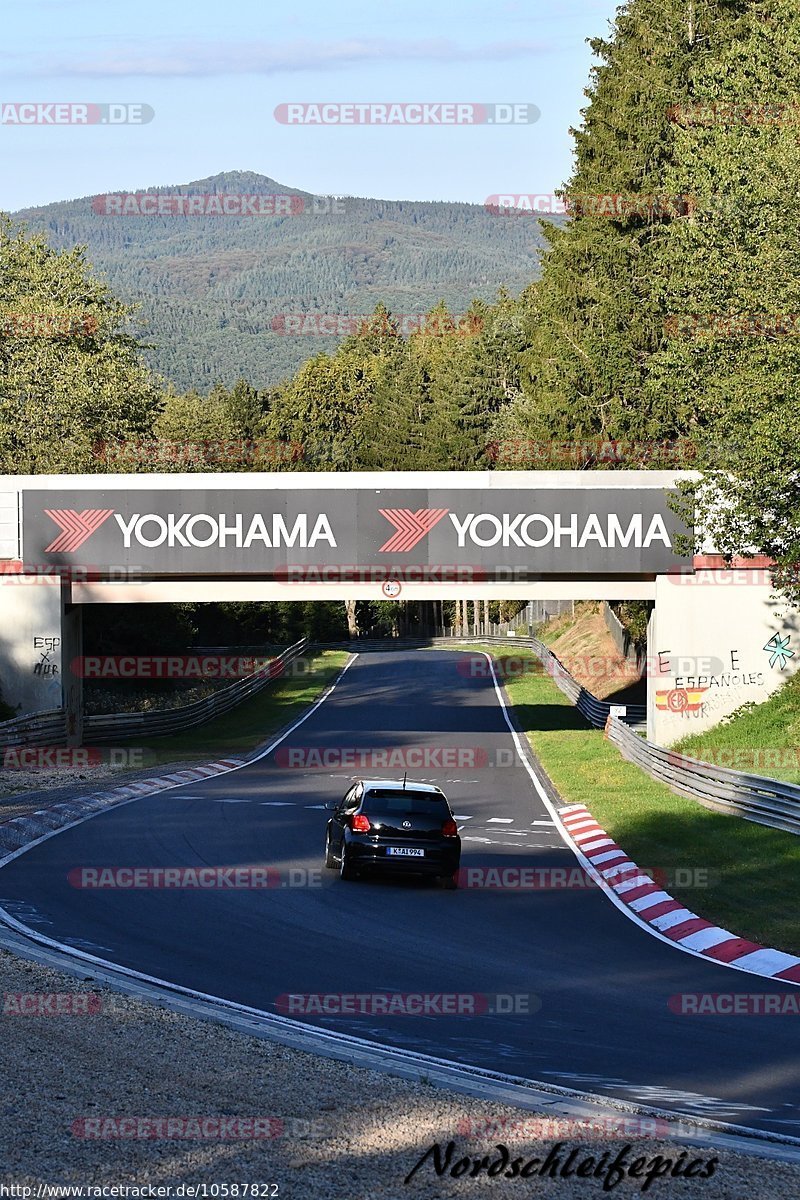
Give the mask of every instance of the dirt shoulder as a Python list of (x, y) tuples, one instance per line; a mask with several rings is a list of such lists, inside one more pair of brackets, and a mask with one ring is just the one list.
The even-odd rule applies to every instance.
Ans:
[[(605, 1196), (602, 1178), (501, 1178), (437, 1175), (431, 1155), (406, 1185), (404, 1181), (433, 1144), (455, 1143), (450, 1166), (465, 1158), (499, 1162), (498, 1142), (507, 1145), (511, 1160), (537, 1157), (543, 1162), (559, 1140), (552, 1115), (542, 1137), (531, 1137), (535, 1115), (305, 1053), (123, 996), (97, 985), (0, 952), (0, 990), (4, 995), (0, 1060), (6, 1081), (0, 1142), (3, 1148), (2, 1184), (38, 1188), (39, 1184), (117, 1185), (278, 1184), (259, 1195), (346, 1200), (395, 1200), (402, 1196), (432, 1200), (463, 1196), (542, 1194), (555, 1197)], [(800, 1195), (800, 1167), (722, 1152), (711, 1179), (658, 1178), (645, 1194), (725, 1199)], [(82, 1013), (69, 1015), (17, 1015), (18, 996), (83, 996)], [(626, 1141), (565, 1136), (557, 1157), (562, 1167), (571, 1149), (579, 1151), (573, 1165), (608, 1151), (610, 1162)], [(660, 1155), (676, 1164), (684, 1147), (633, 1137), (627, 1161)], [(612, 1190), (613, 1195), (641, 1195), (643, 1179), (626, 1179)], [(206, 1119), (199, 1127), (207, 1136), (189, 1137), (187, 1118)], [(707, 1163), (714, 1153), (698, 1145), (682, 1163), (696, 1156)], [(173, 1117), (172, 1137), (161, 1136), (169, 1127), (155, 1119)], [(245, 1136), (256, 1129), (270, 1136)]]

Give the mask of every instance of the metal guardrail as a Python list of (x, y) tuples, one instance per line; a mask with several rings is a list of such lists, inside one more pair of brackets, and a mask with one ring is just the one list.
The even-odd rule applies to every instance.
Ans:
[(619, 718), (609, 716), (606, 726), (606, 735), (618, 748), (623, 757), (632, 762), (677, 793), (694, 799), (712, 809), (795, 834), (800, 834), (800, 786), (702, 762), (673, 750), (659, 747), (636, 734)]
[[(550, 649), (537, 638), (525, 636), (505, 637), (491, 635), (456, 639), (434, 639), (434, 641), (453, 640), (503, 645), (510, 648), (515, 645), (521, 645), (532, 649), (541, 662), (546, 672), (592, 726), (599, 729), (604, 728), (612, 707), (623, 707), (612, 701), (600, 700), (578, 682)], [(646, 728), (646, 705), (624, 704), (626, 711), (624, 719), (627, 725), (634, 729)]]
[(14, 746), (33, 745), (63, 744), (66, 734), (66, 723), (64, 710), (58, 709), (29, 714), (0, 723), (0, 749)]
[[(304, 637), (283, 652), (263, 668), (214, 692), (211, 696), (176, 709), (128, 713), (89, 715), (83, 720), (84, 742), (90, 745), (108, 743), (135, 736), (158, 736), (195, 727), (229, 711), (268, 686), (282, 676), (287, 665), (304, 653), (308, 646), (308, 639)], [(65, 712), (60, 709), (26, 715), (0, 724), (0, 749), (19, 746), (63, 744), (66, 734)]]

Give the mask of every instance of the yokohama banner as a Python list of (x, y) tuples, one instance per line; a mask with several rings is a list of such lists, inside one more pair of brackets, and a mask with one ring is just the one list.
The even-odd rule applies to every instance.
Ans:
[(673, 550), (676, 535), (685, 531), (669, 505), (668, 492), (655, 487), (495, 488), (297, 488), (231, 489), (208, 487), (205, 480), (198, 489), (71, 489), (23, 492), (23, 556), (25, 565), (90, 564), (98, 571), (132, 567), (152, 576), (219, 576), (291, 578), (294, 569), (325, 571), (330, 579), (337, 569), (353, 571), (353, 564), (387, 573), (418, 564), (434, 571), (443, 564), (468, 566), (475, 577), (502, 580), (595, 575), (650, 576), (690, 565)]

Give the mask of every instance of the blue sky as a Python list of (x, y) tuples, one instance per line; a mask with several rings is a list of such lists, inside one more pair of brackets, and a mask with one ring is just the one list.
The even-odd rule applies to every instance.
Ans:
[[(266, 0), (194, 0), (193, 4), (153, 0), (111, 4), (106, 0), (29, 0), (5, 10), (0, 102), (144, 103), (155, 109), (155, 118), (146, 126), (0, 126), (3, 170), (0, 209), (7, 210), (87, 195), (183, 183), (227, 170), (255, 170), (290, 186), (327, 194), (481, 202), (495, 193), (550, 193), (568, 177), (571, 160), (570, 126), (578, 121), (592, 58), (585, 38), (607, 33), (615, 0), (415, 0), (270, 2)], [(527, 102), (541, 109), (541, 119), (529, 125), (446, 127), (282, 126), (272, 115), (278, 103), (323, 102)]]

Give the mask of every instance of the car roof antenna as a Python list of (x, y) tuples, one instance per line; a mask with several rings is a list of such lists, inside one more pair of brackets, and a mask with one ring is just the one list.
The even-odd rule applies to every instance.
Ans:
[(407, 772), (408, 771), (404, 772), (403, 786), (403, 790), (405, 791), (406, 785)]

